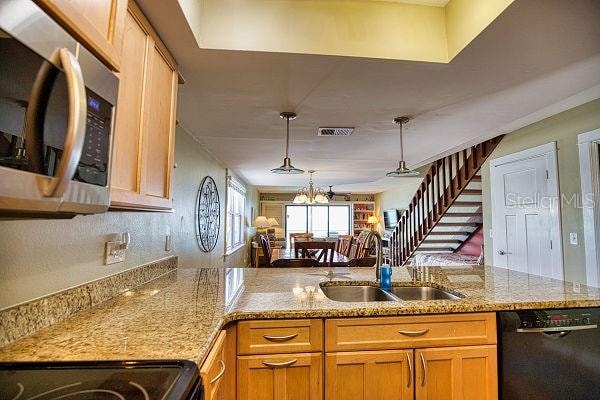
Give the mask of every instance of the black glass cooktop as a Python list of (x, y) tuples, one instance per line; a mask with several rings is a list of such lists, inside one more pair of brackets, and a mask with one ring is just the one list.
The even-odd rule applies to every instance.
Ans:
[(198, 384), (198, 369), (194, 363), (187, 361), (130, 361), (126, 362), (96, 361), (90, 362), (13, 363), (0, 364), (0, 399), (17, 400), (23, 399), (50, 400), (66, 399), (75, 400), (113, 400), (186, 399), (193, 398), (192, 393)]

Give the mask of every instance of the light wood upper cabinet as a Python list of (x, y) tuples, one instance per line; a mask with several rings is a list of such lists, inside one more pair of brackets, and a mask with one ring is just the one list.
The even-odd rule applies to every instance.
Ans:
[(327, 353), (325, 365), (325, 400), (344, 400), (348, 399), (361, 400), (381, 399), (392, 400), (410, 400), (414, 398), (413, 350), (403, 351), (398, 350), (394, 351), (375, 351)]
[(111, 207), (118, 208), (161, 210), (169, 210), (172, 206), (172, 181), (174, 158), (173, 151), (174, 147), (175, 119), (178, 77), (175, 62), (135, 3), (130, 2), (125, 19), (123, 54), (121, 65), (119, 95), (116, 114), (114, 147), (111, 174)]
[(496, 400), (498, 395), (497, 378), (497, 347), (493, 345), (486, 346), (472, 346), (423, 349), (415, 351), (416, 373), (416, 399), (420, 400), (433, 399), (462, 400)]
[(248, 356), (238, 356), (238, 385), (237, 398), (247, 400), (319, 400), (323, 398), (322, 375), (322, 368), (323, 358), (322, 353), (296, 353), (294, 354), (260, 355)]
[(55, 19), (71, 34), (85, 45), (90, 51), (94, 53), (115, 71), (120, 71), (121, 48), (123, 36), (123, 29), (127, 5), (127, 0), (35, 0), (37, 4)]

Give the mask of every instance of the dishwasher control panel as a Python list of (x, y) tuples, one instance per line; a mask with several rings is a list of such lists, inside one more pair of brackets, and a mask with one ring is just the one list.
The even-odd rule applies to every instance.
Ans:
[(532, 311), (522, 311), (518, 313), (520, 318), (520, 328), (546, 328), (567, 327), (591, 325), (596, 323), (598, 321), (593, 321), (591, 313), (587, 312), (584, 310), (579, 311), (575, 309), (568, 310), (546, 310), (542, 311), (538, 310)]

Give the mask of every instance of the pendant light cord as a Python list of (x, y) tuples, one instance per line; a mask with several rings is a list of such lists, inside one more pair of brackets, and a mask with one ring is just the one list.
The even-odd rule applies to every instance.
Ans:
[(286, 158), (290, 157), (289, 156), (289, 120), (289, 116), (286, 116), (286, 151), (285, 149)]
[(400, 160), (403, 161), (404, 161), (403, 148), (403, 122), (400, 122)]

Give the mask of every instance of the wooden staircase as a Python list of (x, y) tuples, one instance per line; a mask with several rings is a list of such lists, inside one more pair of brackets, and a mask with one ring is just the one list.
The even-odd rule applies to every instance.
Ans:
[(453, 253), (482, 225), (482, 198), (481, 177), (478, 173), (481, 167), (504, 136), (499, 136), (433, 162), (417, 191), (390, 236), (390, 265), (400, 266), (406, 264), (416, 252)]

